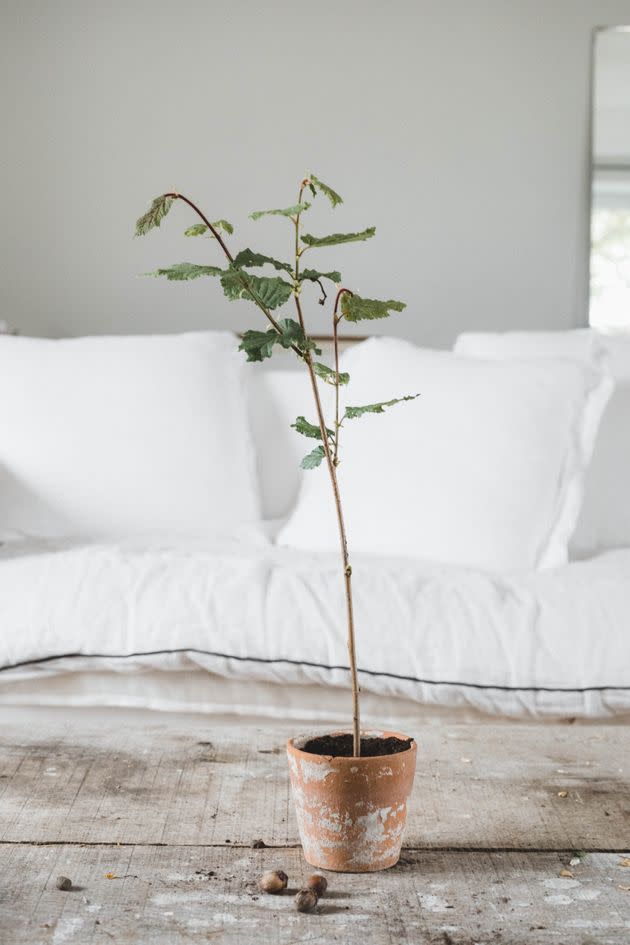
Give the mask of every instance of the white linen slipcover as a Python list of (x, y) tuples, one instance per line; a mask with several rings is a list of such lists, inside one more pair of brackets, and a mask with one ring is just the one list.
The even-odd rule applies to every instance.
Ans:
[[(216, 675), (280, 683), (312, 683), (348, 687), (342, 579), (337, 556), (226, 542), (215, 546), (169, 541), (148, 548), (134, 542), (90, 543), (19, 541), (0, 546), (0, 682), (77, 667), (123, 671), (135, 665), (169, 668), (183, 656)], [(549, 571), (502, 576), (451, 566), (440, 566), (402, 559), (353, 556), (358, 656), (363, 690), (448, 706), (464, 706), (507, 715), (569, 715), (599, 717), (630, 711), (630, 548)], [(282, 688), (278, 686), (277, 711), (283, 713)]]

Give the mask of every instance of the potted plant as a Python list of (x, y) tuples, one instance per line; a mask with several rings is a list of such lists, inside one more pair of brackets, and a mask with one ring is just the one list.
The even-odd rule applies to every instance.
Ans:
[[(240, 346), (249, 361), (260, 362), (270, 357), (278, 347), (292, 350), (308, 372), (313, 398), (315, 423), (300, 415), (292, 425), (298, 434), (319, 442), (302, 460), (302, 469), (312, 470), (324, 463), (330, 480), (339, 533), (342, 578), (345, 588), (348, 651), (353, 713), (352, 731), (290, 738), (287, 746), (289, 769), (298, 824), (306, 860), (316, 867), (345, 871), (373, 871), (391, 866), (398, 861), (406, 817), (406, 807), (415, 771), (416, 745), (413, 739), (394, 732), (361, 732), (352, 589), (352, 570), (337, 472), (341, 459), (341, 437), (344, 422), (379, 412), (418, 395), (408, 395), (383, 402), (340, 409), (340, 388), (348, 384), (351, 377), (339, 371), (339, 327), (342, 322), (381, 319), (406, 307), (401, 301), (364, 298), (341, 285), (341, 275), (338, 271), (324, 272), (303, 266), (303, 255), (319, 248), (366, 240), (376, 235), (374, 226), (357, 232), (315, 236), (302, 232), (302, 218), (310, 206), (310, 199), (322, 194), (335, 209), (342, 201), (340, 195), (312, 174), (301, 181), (296, 204), (285, 208), (252, 212), (253, 220), (271, 215), (285, 218), (292, 228), (292, 260), (288, 263), (246, 248), (234, 255), (225, 241), (234, 232), (231, 224), (223, 219), (211, 221), (190, 198), (173, 191), (157, 197), (136, 224), (136, 235), (142, 235), (159, 226), (176, 200), (184, 201), (196, 215), (197, 221), (184, 231), (187, 237), (210, 236), (224, 257), (224, 266), (181, 263), (155, 271), (154, 275), (177, 281), (216, 276), (228, 300), (247, 299), (258, 308), (270, 326), (265, 330), (245, 331)], [(326, 304), (325, 281), (337, 286), (332, 308), (333, 366), (318, 361), (321, 351), (307, 331), (302, 302), (305, 286), (317, 285), (320, 305)], [(334, 415), (329, 424), (325, 417), (318, 383), (334, 387)], [(279, 318), (275, 312), (292, 299), (297, 318)], [(260, 274), (261, 267), (272, 267), (274, 274)]]

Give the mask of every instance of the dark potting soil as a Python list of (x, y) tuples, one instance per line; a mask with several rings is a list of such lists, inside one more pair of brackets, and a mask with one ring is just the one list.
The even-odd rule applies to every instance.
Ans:
[[(302, 748), (303, 751), (314, 754), (337, 757), (353, 757), (353, 738), (351, 734), (330, 735), (318, 736), (307, 741)], [(361, 757), (372, 757), (397, 753), (410, 749), (412, 739), (402, 739), (395, 737), (361, 737)]]

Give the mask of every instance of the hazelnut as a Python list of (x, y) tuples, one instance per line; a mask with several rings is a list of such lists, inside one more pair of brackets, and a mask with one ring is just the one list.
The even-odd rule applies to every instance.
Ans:
[(264, 892), (271, 894), (277, 894), (281, 893), (286, 889), (288, 882), (288, 876), (283, 870), (275, 870), (273, 871), (266, 871), (261, 877), (258, 883), (260, 889)]
[(305, 888), (314, 890), (320, 899), (324, 894), (328, 885), (327, 880), (322, 874), (313, 874), (306, 880)]
[(301, 912), (312, 912), (318, 904), (318, 894), (314, 888), (304, 888), (298, 892), (295, 898), (296, 909)]
[(60, 890), (67, 891), (72, 888), (72, 883), (71, 879), (63, 875), (59, 875), (56, 880), (56, 888)]

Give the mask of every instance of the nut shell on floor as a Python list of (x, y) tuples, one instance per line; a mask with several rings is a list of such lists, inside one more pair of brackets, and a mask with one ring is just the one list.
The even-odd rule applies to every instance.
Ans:
[(58, 890), (67, 891), (72, 888), (72, 883), (71, 879), (62, 875), (57, 876), (55, 885)]
[(295, 904), (298, 911), (307, 913), (313, 911), (317, 905), (319, 897), (314, 888), (304, 888), (298, 892), (295, 898)]
[(326, 891), (328, 884), (326, 877), (320, 874), (312, 874), (306, 881), (304, 888), (309, 889), (313, 889), (317, 894), (320, 899)]
[(282, 870), (265, 871), (257, 883), (261, 891), (274, 895), (280, 894), (286, 889), (288, 882), (288, 875)]

